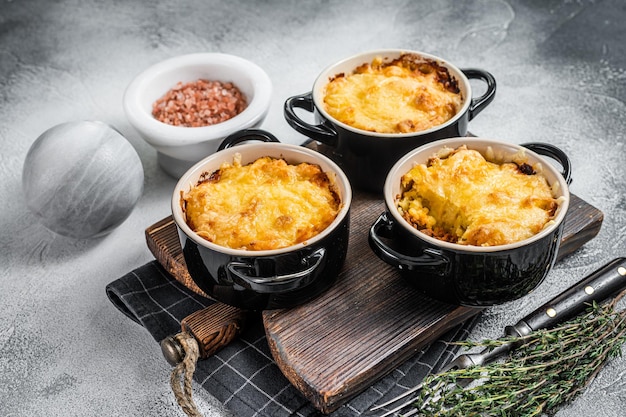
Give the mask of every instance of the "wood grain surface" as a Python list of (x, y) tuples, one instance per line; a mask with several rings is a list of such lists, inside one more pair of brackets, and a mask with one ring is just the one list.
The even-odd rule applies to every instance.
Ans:
[[(376, 257), (367, 244), (367, 232), (374, 221), (384, 210), (384, 201), (374, 196), (357, 192), (354, 196), (351, 211), (350, 240), (346, 262), (336, 282), (328, 291), (303, 305), (291, 309), (263, 311), (262, 316), (268, 342), (275, 360), (286, 377), (322, 412), (330, 413), (451, 328), (478, 313), (480, 309), (450, 305), (430, 299), (407, 285), (396, 270)], [(194, 291), (207, 296), (193, 282), (186, 269), (175, 224), (169, 216), (146, 229), (147, 244), (158, 261), (179, 281)], [(559, 259), (573, 252), (599, 232), (603, 219), (602, 212), (572, 194), (559, 253)]]

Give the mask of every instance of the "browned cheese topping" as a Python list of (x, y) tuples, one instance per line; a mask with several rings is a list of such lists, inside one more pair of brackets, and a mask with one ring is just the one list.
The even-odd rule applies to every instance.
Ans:
[(463, 99), (456, 80), (449, 74), (448, 69), (432, 61), (427, 61), (415, 55), (406, 54), (388, 63), (383, 63), (382, 58), (374, 59), (372, 63), (365, 63), (354, 70), (352, 74), (337, 74), (326, 87), (324, 94), (325, 110), (337, 120), (358, 129), (380, 133), (406, 133), (426, 130), (444, 123), (456, 115), (462, 106)]
[(212, 125), (228, 120), (242, 112), (247, 106), (246, 98), (233, 83), (200, 79), (194, 82), (184, 83), (180, 82), (154, 103), (152, 113), (153, 117), (161, 122), (175, 126), (192, 127), (199, 127)]
[(341, 200), (334, 184), (329, 177), (318, 165), (306, 163), (291, 165), (283, 159), (263, 157), (250, 164), (242, 166), (238, 155), (232, 165), (226, 163), (195, 186), (183, 197), (183, 206), (187, 223), (197, 234), (211, 242), (229, 248), (251, 250), (268, 250), (281, 248), (304, 242), (320, 233), (332, 223), (341, 208)]
[(402, 192), (397, 201), (397, 207), (403, 217), (418, 230), (441, 240), (465, 245), (492, 246), (513, 243), (526, 239), (540, 232), (553, 218), (558, 206), (558, 201), (553, 195), (552, 189), (543, 175), (526, 163), (496, 163), (487, 161), (481, 153), (463, 146), (440, 157), (435, 155), (425, 164), (418, 164), (401, 178)]

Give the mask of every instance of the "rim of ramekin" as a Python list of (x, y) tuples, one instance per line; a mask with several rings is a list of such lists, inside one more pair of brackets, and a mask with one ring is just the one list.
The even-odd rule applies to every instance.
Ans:
[[(175, 222), (185, 235), (198, 244), (207, 248), (227, 255), (239, 257), (258, 257), (279, 255), (300, 250), (313, 245), (323, 239), (338, 227), (349, 214), (352, 200), (352, 188), (346, 175), (339, 166), (327, 157), (313, 150), (295, 144), (269, 142), (242, 144), (219, 151), (203, 159), (190, 168), (179, 180), (174, 189), (171, 202), (171, 209)], [(292, 153), (306, 155), (318, 163), (322, 162), (321, 166), (326, 165), (334, 174), (336, 183), (339, 188), (342, 207), (333, 221), (321, 232), (310, 239), (304, 242), (278, 249), (256, 251), (230, 248), (213, 243), (201, 237), (190, 228), (185, 221), (180, 203), (181, 197), (181, 191), (186, 191), (195, 184), (197, 178), (204, 172), (217, 169), (222, 162), (232, 162), (234, 154), (239, 153), (245, 158), (246, 152), (250, 153), (257, 148), (263, 148), (269, 151), (263, 156), (282, 157), (281, 150), (286, 150)], [(328, 169), (323, 170), (328, 173)]]
[[(455, 137), (431, 142), (421, 146), (406, 154), (393, 165), (386, 178), (383, 189), (385, 202), (388, 210), (399, 225), (418, 238), (436, 247), (451, 250), (458, 252), (487, 253), (506, 251), (520, 248), (542, 239), (549, 235), (563, 223), (569, 207), (570, 199), (569, 187), (563, 175), (543, 156), (523, 146), (499, 140), (477, 137)], [(483, 246), (464, 245), (443, 241), (427, 235), (413, 227), (399, 214), (396, 204), (396, 197), (392, 191), (396, 181), (400, 181), (401, 176), (409, 170), (399, 172), (405, 164), (416, 161), (418, 155), (432, 156), (438, 150), (446, 146), (453, 149), (465, 144), (472, 150), (472, 144), (476, 144), (481, 143), (497, 148), (509, 148), (518, 151), (522, 148), (525, 153), (542, 164), (543, 170), (549, 170), (558, 181), (561, 192), (563, 199), (560, 203), (556, 214), (549, 225), (536, 234), (526, 239), (505, 245)], [(550, 183), (551, 188), (554, 183)]]
[[(408, 49), (377, 49), (359, 53), (343, 59), (328, 66), (318, 75), (313, 84), (312, 94), (312, 98), (316, 108), (323, 117), (346, 130), (360, 134), (381, 138), (397, 138), (412, 137), (424, 135), (443, 129), (455, 123), (468, 111), (472, 98), (472, 87), (466, 75), (456, 66), (447, 60), (432, 54)], [(382, 55), (385, 60), (390, 59), (394, 59), (404, 54), (415, 54), (427, 59), (434, 61), (452, 71), (455, 78), (464, 85), (466, 97), (463, 97), (463, 105), (452, 118), (443, 123), (425, 130), (403, 133), (385, 133), (373, 132), (353, 127), (336, 119), (327, 112), (323, 103), (323, 94), (322, 89), (328, 83), (330, 78), (342, 73), (333, 69), (344, 65), (351, 61), (362, 60), (354, 65), (353, 69), (367, 62), (371, 62), (374, 57)]]

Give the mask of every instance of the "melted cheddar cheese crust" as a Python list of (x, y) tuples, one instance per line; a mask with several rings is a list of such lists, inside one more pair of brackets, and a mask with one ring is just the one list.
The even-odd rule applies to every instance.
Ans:
[(303, 163), (291, 165), (282, 159), (263, 157), (243, 167), (238, 154), (232, 164), (225, 163), (216, 171), (204, 178), (181, 198), (187, 224), (200, 236), (214, 243), (228, 248), (250, 250), (265, 250), (278, 249), (306, 241), (324, 230), (336, 217), (341, 207), (341, 201), (334, 185), (318, 165)]
[(405, 54), (390, 63), (383, 63), (381, 58), (375, 58), (371, 64), (367, 63), (358, 67), (351, 75), (340, 74), (334, 77), (325, 88), (324, 97), (325, 110), (336, 119), (355, 128), (380, 133), (404, 133), (422, 131), (444, 123), (453, 117), (462, 106), (463, 99), (456, 81), (445, 68), (432, 61), (425, 61), (416, 55)]
[(425, 164), (418, 164), (401, 178), (402, 192), (397, 201), (397, 207), (403, 217), (416, 228), (429, 235), (442, 240), (465, 245), (490, 246), (509, 244), (529, 238), (542, 230), (554, 217), (558, 204), (545, 177), (526, 164), (489, 162), (477, 151), (462, 146), (442, 157), (434, 156)]

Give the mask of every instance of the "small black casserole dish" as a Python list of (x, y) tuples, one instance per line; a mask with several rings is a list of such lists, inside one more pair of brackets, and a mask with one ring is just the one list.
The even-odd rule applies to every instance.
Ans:
[[(347, 174), (354, 188), (381, 194), (387, 173), (396, 161), (408, 152), (424, 144), (435, 140), (466, 135), (469, 122), (490, 104), (495, 97), (496, 81), (492, 74), (482, 69), (460, 69), (445, 59), (422, 52), (396, 49), (384, 49), (361, 53), (338, 62), (324, 69), (315, 80), (311, 92), (293, 96), (287, 99), (284, 106), (284, 116), (289, 125), (297, 131), (321, 143), (319, 150), (331, 157)], [(458, 85), (462, 98), (461, 106), (453, 117), (446, 122), (424, 130), (406, 133), (380, 133), (359, 129), (338, 120), (326, 111), (324, 103), (325, 88), (331, 80), (341, 74), (350, 74), (358, 67), (371, 62), (375, 59), (382, 58), (383, 62), (390, 62), (406, 54), (413, 55), (446, 69), (451, 77)], [(474, 97), (470, 80), (479, 80), (486, 84), (486, 91), (478, 97)], [(313, 113), (315, 120), (314, 124), (304, 120), (295, 112), (297, 108)]]
[[(234, 133), (225, 139), (217, 152), (197, 163), (182, 176), (176, 186), (172, 198), (172, 213), (177, 227), (185, 261), (190, 275), (199, 288), (218, 301), (248, 310), (260, 310), (293, 307), (318, 295), (331, 286), (342, 267), (347, 252), (349, 233), (349, 214), (352, 196), (352, 191), (347, 178), (335, 163), (315, 151), (299, 146), (281, 143), (269, 132), (251, 129)], [(233, 249), (213, 243), (201, 237), (190, 228), (186, 221), (181, 201), (182, 195), (208, 175), (219, 169), (223, 162), (232, 163), (236, 153), (241, 155), (241, 165), (245, 165), (265, 156), (284, 159), (290, 164), (305, 162), (319, 165), (335, 185), (340, 195), (341, 205), (338, 213), (333, 222), (320, 233), (304, 242), (284, 248), (269, 250), (255, 250)]]
[[(369, 233), (369, 242), (372, 249), (381, 259), (399, 269), (408, 282), (430, 297), (449, 303), (470, 306), (489, 306), (520, 298), (536, 288), (548, 274), (556, 260), (570, 198), (568, 185), (571, 180), (571, 169), (568, 157), (559, 149), (551, 145), (537, 143), (520, 146), (499, 141), (469, 137), (462, 137), (433, 142), (408, 153), (393, 166), (387, 177), (384, 188), (384, 198), (387, 210), (373, 224)], [(403, 218), (396, 206), (397, 199), (401, 192), (401, 177), (416, 164), (425, 164), (431, 156), (444, 147), (455, 149), (462, 145), (478, 151), (484, 156), (490, 154), (500, 155), (503, 162), (523, 150), (529, 165), (540, 167), (558, 202), (558, 207), (552, 219), (542, 230), (531, 237), (514, 243), (491, 246), (471, 246), (447, 242), (428, 235), (420, 231)], [(562, 167), (562, 172), (540, 155), (545, 155), (559, 162)]]

